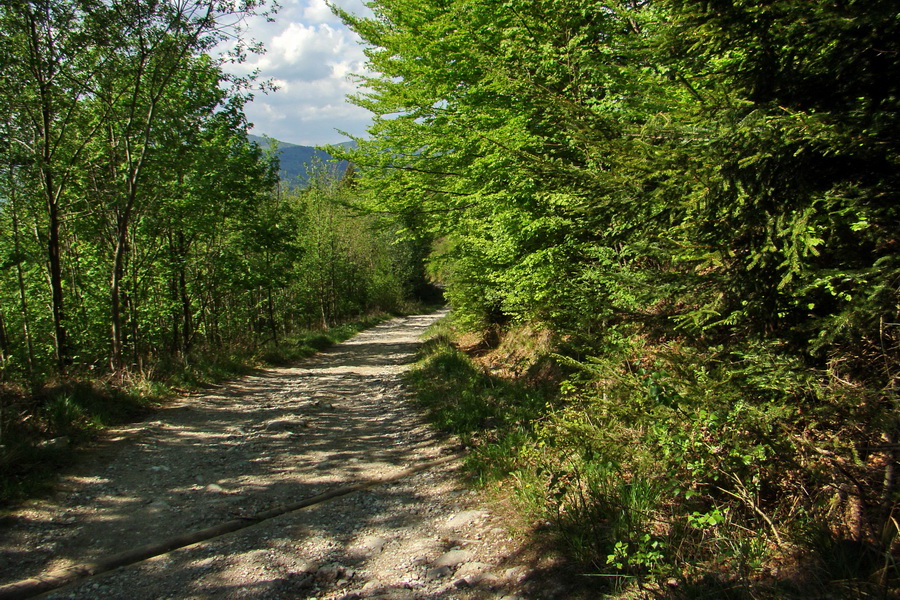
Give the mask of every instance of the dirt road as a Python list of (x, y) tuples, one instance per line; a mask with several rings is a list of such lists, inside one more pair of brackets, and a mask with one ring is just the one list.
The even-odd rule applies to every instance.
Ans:
[(420, 335), (441, 313), (390, 320), (294, 367), (274, 369), (240, 379), (211, 392), (187, 397), (153, 416), (153, 420), (115, 431), (81, 464), (64, 477), (55, 496), (20, 510), (0, 524), (0, 585), (119, 553), (148, 543), (260, 513), (354, 483), (391, 476), (435, 458), (452, 457), (448, 462), (393, 481), (360, 490), (50, 592), (48, 598), (172, 599), (453, 598), (555, 597), (561, 590), (529, 588), (529, 569), (515, 561), (520, 545), (501, 517), (458, 481), (459, 459), (452, 459), (455, 443), (431, 429), (407, 399), (400, 377), (411, 360)]

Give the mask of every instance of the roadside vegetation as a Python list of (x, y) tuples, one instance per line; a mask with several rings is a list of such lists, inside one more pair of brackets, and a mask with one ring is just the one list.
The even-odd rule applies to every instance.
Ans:
[[(358, 187), (376, 211), (393, 212), (433, 237), (430, 272), (446, 284), (457, 333), (432, 341), (424, 368), (414, 377), (436, 420), (473, 444), (472, 464), (480, 479), (513, 482), (527, 510), (552, 522), (576, 560), (612, 594), (682, 598), (893, 597), (900, 593), (898, 517), (898, 385), (900, 378), (900, 253), (897, 246), (900, 143), (900, 25), (893, 2), (769, 2), (513, 0), (507, 2), (375, 0), (372, 19), (341, 14), (368, 44), (369, 72), (357, 102), (375, 113), (371, 136), (345, 155), (359, 167)], [(534, 361), (523, 346), (533, 337)]]
[[(525, 521), (539, 524), (533, 532), (542, 542), (553, 541), (587, 577), (596, 577), (595, 592), (611, 598), (884, 598), (896, 593), (896, 571), (890, 529), (881, 545), (834, 533), (855, 515), (837, 512), (841, 493), (826, 482), (842, 476), (856, 484), (878, 486), (884, 482), (864, 480), (866, 463), (834, 465), (835, 440), (825, 449), (811, 441), (829, 431), (844, 431), (860, 418), (836, 401), (817, 408), (783, 401), (754, 405), (743, 400), (751, 389), (769, 390), (770, 373), (738, 378), (686, 349), (642, 343), (590, 359), (589, 367), (557, 353), (565, 343), (547, 344), (546, 336), (528, 328), (510, 328), (498, 347), (486, 346), (452, 320), (440, 324), (420, 351), (418, 364), (408, 378), (435, 425), (458, 436), (467, 448), (467, 468), (473, 482), (505, 497), (512, 490), (514, 503)], [(510, 354), (509, 347), (527, 348)]]

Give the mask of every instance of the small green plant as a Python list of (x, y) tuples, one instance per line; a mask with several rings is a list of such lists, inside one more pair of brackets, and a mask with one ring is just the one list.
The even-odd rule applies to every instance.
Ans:
[[(888, 457), (895, 446), (869, 439), (864, 447), (845, 424), (858, 422), (857, 411), (879, 408), (873, 396), (835, 388), (801, 370), (794, 359), (764, 343), (737, 351), (723, 345), (691, 346), (686, 341), (657, 343), (634, 337), (597, 345), (588, 357), (554, 356), (567, 377), (549, 394), (539, 394), (519, 381), (492, 376), (453, 345), (452, 331), (445, 328), (423, 348), (421, 367), (410, 376), (422, 402), (441, 426), (461, 436), (471, 448), (468, 461), (479, 482), (511, 480), (522, 512), (532, 521), (549, 523), (572, 557), (608, 584), (606, 591), (684, 598), (770, 599), (811, 597), (831, 589), (852, 598), (876, 598), (900, 588), (896, 558), (896, 526), (871, 527), (871, 539), (848, 536), (841, 520), (861, 494), (870, 494), (864, 505), (879, 507)], [(806, 542), (803, 531), (820, 520), (829, 534), (817, 542)]]
[(55, 435), (71, 435), (84, 429), (90, 422), (84, 409), (68, 394), (53, 397), (48, 401), (44, 410), (49, 430)]
[(596, 460), (589, 456), (549, 469), (545, 502), (553, 513), (558, 530), (579, 560), (590, 563), (604, 571), (611, 566), (618, 572), (625, 574), (645, 574), (654, 571), (662, 560), (664, 543), (657, 534), (656, 519), (660, 494), (657, 484), (647, 478), (627, 475), (614, 463)]

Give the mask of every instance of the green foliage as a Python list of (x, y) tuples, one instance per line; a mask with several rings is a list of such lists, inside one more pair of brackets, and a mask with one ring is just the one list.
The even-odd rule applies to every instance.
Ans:
[[(0, 457), (4, 500), (24, 494), (32, 473), (48, 473), (72, 452), (42, 442), (67, 439), (76, 445), (107, 425), (125, 420), (142, 398), (158, 398), (240, 374), (263, 362), (286, 364), (348, 336), (370, 315), (403, 310), (426, 286), (422, 264), (425, 242), (403, 239), (398, 220), (360, 212), (351, 174), (337, 180), (325, 165), (306, 189), (281, 190), (277, 161), (248, 139), (244, 104), (266, 84), (224, 73), (226, 60), (242, 61), (251, 49), (234, 26), (266, 11), (266, 0), (160, 1), (43, 0), (0, 4), (0, 290), (0, 386), (17, 389), (14, 403), (0, 406)], [(42, 390), (59, 382), (66, 387), (45, 398)], [(234, 49), (230, 56), (217, 55), (223, 41)]]
[[(377, 210), (393, 212), (438, 239), (432, 259), (460, 323), (483, 332), (527, 322), (551, 327), (562, 341), (558, 362), (578, 372), (563, 385), (564, 404), (522, 425), (538, 446), (532, 454), (514, 454), (524, 495), (560, 523), (581, 557), (591, 553), (594, 566), (632, 576), (676, 579), (684, 592), (732, 589), (737, 598), (777, 593), (768, 570), (775, 560), (791, 561), (791, 546), (816, 557), (822, 553), (801, 542), (806, 525), (826, 522), (833, 538), (873, 546), (884, 560), (879, 585), (886, 595), (896, 590), (897, 439), (900, 434), (896, 388), (900, 365), (897, 211), (900, 22), (892, 2), (813, 3), (797, 1), (720, 3), (690, 0), (596, 3), (584, 1), (377, 0), (371, 20), (341, 15), (367, 42), (370, 74), (355, 101), (375, 113), (375, 124), (352, 158), (360, 166), (359, 187)], [(431, 401), (441, 422), (468, 430), (484, 419), (504, 419), (504, 403), (483, 401), (486, 392), (474, 385)], [(613, 516), (634, 503), (648, 514), (641, 526), (620, 527)], [(437, 372), (472, 382), (454, 357)]]
[[(634, 342), (610, 347), (606, 353), (582, 362), (564, 359), (573, 370), (561, 383), (559, 397), (548, 396), (525, 384), (488, 375), (455, 347), (447, 330), (427, 342), (419, 366), (409, 377), (436, 424), (460, 436), (470, 448), (468, 465), (478, 482), (511, 482), (524, 511), (533, 519), (547, 523), (578, 561), (583, 561), (615, 589), (625, 590), (639, 584), (647, 589), (667, 589), (677, 597), (800, 597), (814, 589), (822, 593), (834, 585), (866, 595), (887, 585), (869, 583), (881, 573), (889, 583), (896, 576), (890, 554), (873, 544), (852, 542), (823, 526), (840, 506), (841, 491), (822, 485), (827, 481), (848, 483), (865, 475), (864, 461), (835, 463), (830, 458), (854, 453), (852, 438), (831, 436), (848, 420), (849, 399), (822, 407), (811, 394), (825, 392), (824, 383), (796, 377), (796, 365), (780, 363), (778, 353), (759, 347), (740, 373), (731, 362), (682, 346), (649, 347)], [(796, 574), (781, 577), (773, 574), (778, 565)], [(828, 439), (828, 450), (814, 446)], [(862, 501), (877, 502), (875, 495)]]
[(85, 414), (83, 409), (69, 396), (58, 396), (48, 400), (45, 410), (45, 417), (48, 427), (52, 433), (60, 435), (69, 435), (73, 432), (85, 426)]
[[(396, 220), (358, 213), (351, 175), (339, 180), (325, 164), (307, 188), (282, 191), (277, 180), (278, 163), (247, 139), (243, 109), (255, 83), (224, 74), (223, 60), (205, 53), (233, 32), (223, 23), (263, 11), (263, 2), (197, 4), (164, 2), (104, 3), (68, 0), (54, 3), (16, 3), (0, 8), (0, 22), (8, 34), (0, 45), (0, 92), (4, 99), (0, 123), (0, 381), (27, 382), (35, 388), (54, 375), (91, 377), (109, 371), (122, 381), (173, 372), (200, 382), (208, 373), (234, 373), (250, 357), (265, 351), (276, 360), (290, 336), (316, 327), (326, 329), (369, 313), (399, 310), (424, 284), (419, 243), (402, 240)], [(238, 36), (236, 60), (246, 49)], [(216, 18), (200, 18), (209, 8)]]
[(462, 352), (451, 345), (446, 333), (433, 336), (424, 345), (420, 352), (420, 364), (408, 376), (410, 382), (417, 390), (417, 399), (439, 427), (458, 436), (466, 444), (472, 446), (472, 452), (467, 460), (475, 478), (485, 482), (505, 476), (519, 468), (535, 441), (534, 423), (545, 410), (547, 400), (540, 390), (523, 388), (484, 373)]

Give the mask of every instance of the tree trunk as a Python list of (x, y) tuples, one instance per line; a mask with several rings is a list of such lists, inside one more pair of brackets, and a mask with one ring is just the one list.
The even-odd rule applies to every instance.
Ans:
[[(130, 327), (130, 340), (123, 340), (123, 345), (130, 343), (132, 358), (132, 362), (137, 368), (139, 372), (143, 373), (143, 354), (140, 345), (142, 341), (140, 334), (139, 308), (138, 303), (139, 295), (137, 274), (135, 268), (131, 268), (131, 283), (129, 291), (126, 294), (124, 301), (129, 317)], [(129, 245), (133, 247), (134, 243)]]
[(8, 338), (5, 320), (3, 316), (2, 310), (0, 310), (0, 367), (5, 367), (10, 353), (9, 340)]
[(47, 253), (52, 302), (52, 314), (54, 326), (55, 350), (58, 371), (63, 374), (70, 361), (66, 334), (59, 233), (60, 229), (59, 204), (61, 189), (57, 189), (53, 165), (55, 158), (51, 134), (56, 116), (48, 82), (53, 80), (56, 64), (49, 59), (46, 65), (42, 64), (45, 58), (41, 53), (46, 45), (48, 57), (53, 57), (54, 46), (52, 37), (46, 40), (42, 39), (36, 15), (28, 10), (27, 15), (30, 37), (31, 69), (37, 81), (40, 101), (40, 120), (37, 131), (40, 147), (40, 163), (39, 170), (45, 198), (48, 218)]
[(123, 360), (123, 335), (121, 299), (122, 300), (121, 286), (124, 273), (124, 261), (127, 248), (127, 216), (121, 213), (117, 218), (116, 244), (110, 284), (111, 316), (111, 343), (110, 368), (115, 373), (120, 373), (124, 367)]
[(267, 288), (267, 304), (268, 318), (270, 329), (275, 346), (277, 347), (279, 342), (274, 311), (274, 306), (271, 288)]
[(187, 353), (191, 348), (193, 340), (193, 326), (192, 309), (186, 281), (187, 248), (183, 232), (178, 231), (178, 290), (181, 304), (182, 338), (182, 352)]
[(180, 330), (181, 326), (180, 319), (181, 315), (179, 310), (174, 307), (178, 297), (178, 286), (177, 279), (173, 273), (170, 283), (170, 296), (172, 309), (169, 316), (171, 328), (171, 333), (170, 350), (172, 354), (180, 353), (182, 349), (180, 338)]
[(65, 327), (64, 299), (62, 283), (62, 277), (59, 230), (60, 226), (58, 201), (53, 197), (52, 188), (52, 173), (46, 172), (45, 177), (48, 217), (48, 235), (47, 242), (48, 264), (52, 301), (52, 309), (55, 339), (55, 349), (58, 371), (63, 374), (70, 363), (67, 335)]

